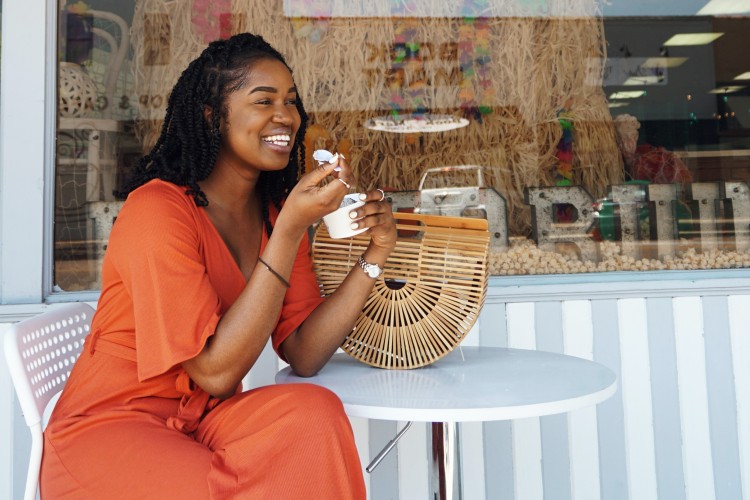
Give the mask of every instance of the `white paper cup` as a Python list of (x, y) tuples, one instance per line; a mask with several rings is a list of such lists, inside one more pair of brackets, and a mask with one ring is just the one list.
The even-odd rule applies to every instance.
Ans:
[(360, 193), (353, 193), (345, 196), (340, 207), (333, 212), (323, 217), (323, 222), (325, 223), (331, 238), (338, 239), (351, 237), (363, 232), (368, 228), (352, 229), (350, 225), (356, 221), (349, 216), (351, 211), (366, 204), (359, 199)]

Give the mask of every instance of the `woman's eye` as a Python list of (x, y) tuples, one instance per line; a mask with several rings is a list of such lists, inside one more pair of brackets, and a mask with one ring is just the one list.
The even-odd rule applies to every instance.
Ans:
[(296, 98), (291, 98), (287, 100), (287, 104), (296, 106), (298, 102), (298, 99)]

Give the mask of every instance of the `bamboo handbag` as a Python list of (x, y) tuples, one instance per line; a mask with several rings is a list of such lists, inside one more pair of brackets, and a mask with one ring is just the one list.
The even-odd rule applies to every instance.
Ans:
[[(450, 352), (462, 341), (477, 320), (486, 295), (488, 275), (489, 234), (487, 220), (481, 219), (428, 215), (396, 212), (395, 216), (399, 235), (396, 247), (385, 265), (383, 279), (378, 280), (351, 332), (341, 345), (342, 351), (367, 364), (386, 369), (408, 369), (428, 365)], [(357, 262), (369, 243), (369, 236), (365, 234), (345, 239), (331, 239), (324, 224), (320, 224), (316, 231), (312, 246), (314, 269), (324, 296), (332, 294)]]

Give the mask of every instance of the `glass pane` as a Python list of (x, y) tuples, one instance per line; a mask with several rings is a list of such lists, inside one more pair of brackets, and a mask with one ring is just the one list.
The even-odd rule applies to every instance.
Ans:
[[(311, 120), (306, 141), (308, 155), (321, 146), (344, 153), (357, 171), (360, 189), (387, 188), (395, 210), (488, 218), (492, 237), (491, 270), (498, 275), (750, 267), (750, 59), (747, 54), (750, 13), (746, 4), (703, 0), (652, 2), (581, 0), (550, 2), (543, 0), (417, 0), (406, 2), (391, 0), (258, 0), (251, 2), (195, 0), (191, 2), (90, 0), (88, 12), (78, 12), (81, 1), (60, 9), (60, 96), (68, 78), (78, 82), (80, 94), (61, 104), (58, 149), (55, 281), (63, 291), (98, 287), (98, 266), (117, 204), (111, 194), (127, 177), (132, 160), (154, 143), (164, 114), (167, 96), (178, 75), (209, 41), (243, 31), (261, 34), (288, 58)], [(130, 48), (121, 64), (115, 64), (117, 51), (94, 27), (117, 24), (92, 12), (116, 13), (128, 26)], [(106, 75), (114, 75), (114, 87), (106, 87)]]
[(132, 104), (133, 86), (132, 51), (129, 37), (134, 7), (134, 2), (92, 1), (61, 4), (58, 28), (58, 124), (56, 142), (54, 283), (56, 290), (74, 291), (100, 288), (99, 270), (114, 213), (119, 205), (112, 194), (121, 184), (130, 164), (140, 153), (140, 147), (133, 132), (137, 111)]

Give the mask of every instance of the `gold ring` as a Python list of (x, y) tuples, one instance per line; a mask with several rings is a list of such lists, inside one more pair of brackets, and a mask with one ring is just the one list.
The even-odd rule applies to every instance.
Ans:
[(377, 190), (381, 192), (381, 197), (379, 201), (381, 201), (382, 202), (385, 198), (385, 194), (383, 189), (378, 188)]
[(347, 188), (348, 189), (352, 188), (351, 187), (350, 184), (349, 184), (341, 178), (337, 178), (339, 177), (335, 178), (340, 182), (344, 184)]

